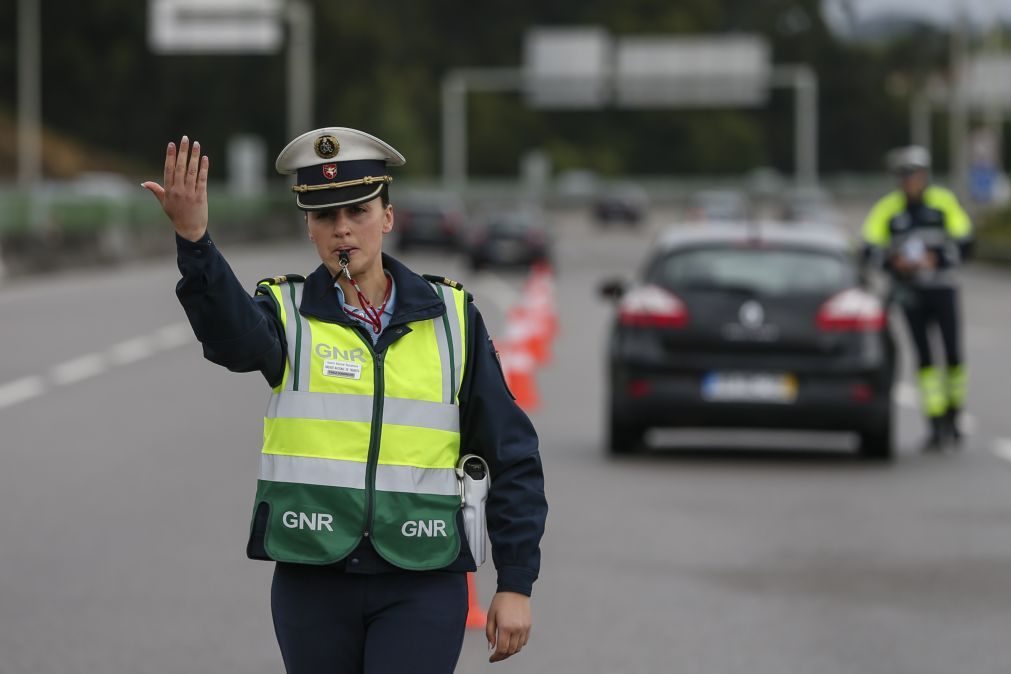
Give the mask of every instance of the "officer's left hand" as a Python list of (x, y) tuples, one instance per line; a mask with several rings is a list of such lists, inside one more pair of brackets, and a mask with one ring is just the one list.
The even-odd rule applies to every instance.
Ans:
[(489, 661), (493, 663), (504, 660), (519, 652), (527, 643), (532, 623), (529, 597), (515, 592), (497, 592), (494, 597), (489, 608), (487, 616), (486, 635), (490, 649), (494, 649)]

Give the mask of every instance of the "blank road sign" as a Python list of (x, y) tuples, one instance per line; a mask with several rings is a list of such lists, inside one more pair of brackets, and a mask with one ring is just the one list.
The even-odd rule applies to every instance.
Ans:
[(150, 48), (157, 53), (214, 53), (275, 52), (280, 48), (282, 40), (281, 12), (282, 4), (280, 0), (149, 0), (148, 35)]
[(529, 104), (534, 107), (569, 108), (591, 108), (603, 106), (609, 98), (608, 82), (613, 56), (612, 38), (605, 30), (595, 27), (575, 27), (571, 28), (533, 28), (526, 33), (524, 48), (524, 86)]
[(634, 107), (667, 106), (719, 106), (730, 105), (755, 106), (764, 104), (768, 93), (771, 57), (768, 45), (761, 37), (749, 35), (675, 37), (625, 37), (618, 42), (615, 61), (616, 97), (618, 105)]

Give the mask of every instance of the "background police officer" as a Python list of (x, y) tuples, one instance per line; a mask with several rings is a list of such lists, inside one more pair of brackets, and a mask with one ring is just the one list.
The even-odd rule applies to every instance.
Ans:
[(296, 174), (296, 199), (322, 263), (308, 278), (292, 276), (264, 280), (250, 298), (207, 233), (207, 179), (210, 161), (186, 137), (166, 149), (163, 184), (145, 182), (175, 226), (180, 279), (176, 292), (207, 358), (236, 372), (260, 371), (274, 390), (266, 415), (260, 475), (247, 553), (251, 558), (276, 560), (271, 602), (276, 634), (288, 672), (451, 672), (462, 647), (467, 607), (465, 572), (476, 567), (461, 530), (460, 500), (452, 468), (461, 453), (477, 453), (487, 461), (492, 479), (486, 517), (499, 586), (489, 607), (487, 633), (492, 663), (518, 653), (527, 642), (531, 623), (529, 596), (539, 568), (539, 545), (547, 512), (536, 432), (508, 392), (481, 314), (459, 284), (429, 282), (382, 252), (383, 237), (395, 227), (386, 166), (403, 164), (403, 156), (383, 141), (351, 128), (329, 127), (298, 136), (277, 157), (278, 171)]
[[(951, 191), (929, 183), (930, 154), (924, 147), (912, 146), (894, 150), (888, 157), (889, 168), (898, 176), (899, 189), (886, 195), (874, 205), (863, 226), (863, 236), (867, 251), (890, 275), (893, 281), (893, 296), (902, 308), (917, 353), (919, 368), (918, 377), (923, 405), (931, 429), (925, 447), (936, 450), (947, 441), (961, 439), (957, 421), (966, 397), (966, 371), (962, 353), (958, 290), (953, 271), (967, 255), (971, 242), (971, 221)], [(938, 367), (931, 352), (930, 334), (935, 327), (940, 333), (944, 348), (944, 368)]]

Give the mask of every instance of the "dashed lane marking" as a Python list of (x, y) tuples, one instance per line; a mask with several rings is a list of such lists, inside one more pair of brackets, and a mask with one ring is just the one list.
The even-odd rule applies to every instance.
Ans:
[(903, 407), (915, 408), (918, 404), (918, 391), (915, 386), (907, 382), (899, 382), (895, 387), (893, 391), (893, 399), (895, 403)]
[(161, 353), (192, 343), (194, 339), (187, 323), (179, 322), (165, 326), (150, 334), (129, 339), (114, 345), (103, 351), (83, 355), (52, 367), (46, 375), (31, 375), (0, 385), (0, 410), (40, 396), (55, 387), (70, 385), (100, 375), (115, 367), (136, 363)]
[(46, 391), (46, 387), (43, 378), (37, 375), (33, 375), (9, 382), (0, 386), (0, 409), (34, 398), (40, 396)]
[(1005, 438), (1000, 438), (995, 441), (992, 450), (996, 456), (1007, 461), (1011, 462), (1011, 439)]
[(51, 369), (49, 378), (52, 383), (58, 385), (66, 385), (79, 382), (102, 373), (108, 369), (106, 354), (101, 353), (92, 353), (74, 359), (58, 365)]

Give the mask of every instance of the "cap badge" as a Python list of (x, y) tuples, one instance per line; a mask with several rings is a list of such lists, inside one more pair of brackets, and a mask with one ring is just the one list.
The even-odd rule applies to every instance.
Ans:
[(339, 142), (335, 136), (331, 135), (324, 135), (316, 138), (314, 145), (315, 151), (318, 156), (324, 159), (329, 159), (334, 157), (338, 154), (340, 147)]
[(336, 163), (332, 163), (328, 164), (324, 164), (322, 167), (322, 172), (325, 178), (329, 180), (333, 180), (337, 175), (338, 171)]

